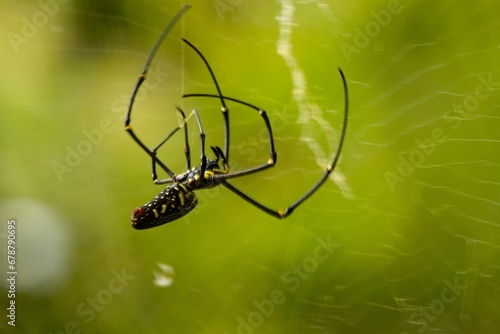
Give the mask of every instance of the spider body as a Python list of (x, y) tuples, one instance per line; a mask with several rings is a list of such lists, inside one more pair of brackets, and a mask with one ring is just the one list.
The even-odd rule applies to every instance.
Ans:
[(228, 167), (223, 157), (224, 169), (219, 168), (219, 160), (223, 154), (219, 147), (211, 147), (215, 155), (215, 159), (207, 159), (205, 169), (202, 177), (202, 166), (194, 167), (183, 173), (175, 176), (175, 182), (168, 186), (150, 201), (134, 210), (131, 217), (132, 225), (135, 229), (145, 229), (161, 225), (179, 219), (193, 210), (198, 203), (194, 190), (211, 188), (220, 184), (214, 176), (228, 173)]
[[(148, 148), (135, 133), (131, 125), (131, 121), (133, 105), (139, 89), (147, 77), (147, 72), (156, 52), (167, 35), (190, 6), (185, 4), (166, 27), (153, 47), (140, 74), (133, 91), (125, 120), (125, 129), (136, 143), (152, 158), (152, 177), (155, 184), (167, 184), (169, 185), (149, 202), (133, 210), (131, 218), (132, 226), (136, 229), (145, 229), (161, 225), (183, 217), (194, 209), (198, 202), (194, 191), (205, 189), (221, 185), (252, 205), (270, 215), (280, 219), (287, 217), (302, 203), (318, 190), (334, 169), (339, 159), (344, 140), (347, 127), (348, 113), (348, 96), (347, 85), (343, 72), (339, 69), (344, 88), (345, 103), (344, 120), (336, 153), (330, 163), (326, 166), (322, 176), (309, 190), (293, 203), (283, 210), (275, 210), (254, 199), (232, 185), (228, 180), (261, 172), (274, 166), (277, 160), (271, 123), (265, 110), (241, 100), (223, 95), (213, 71), (202, 53), (191, 43), (183, 39), (188, 46), (195, 51), (204, 63), (210, 74), (216, 90), (217, 94), (207, 93), (185, 94), (182, 98), (201, 98), (218, 99), (221, 104), (221, 110), (224, 122), (224, 144), (223, 149), (217, 146), (210, 147), (216, 158), (208, 159), (205, 154), (205, 136), (198, 111), (193, 110), (189, 116), (195, 115), (199, 132), (200, 144), (200, 165), (191, 168), (191, 157), (188, 139), (187, 119), (183, 110), (177, 107), (177, 111), (183, 121), (172, 131), (153, 149)], [(232, 171), (229, 166), (230, 136), (229, 111), (225, 101), (229, 101), (242, 109), (249, 109), (257, 112), (263, 121), (266, 129), (269, 143), (269, 158), (257, 165), (243, 170)], [(186, 166), (186, 171), (179, 174), (175, 173), (157, 157), (157, 152), (166, 141), (182, 128), (184, 132), (184, 147)], [(158, 165), (169, 177), (165, 179), (158, 179), (156, 169)]]

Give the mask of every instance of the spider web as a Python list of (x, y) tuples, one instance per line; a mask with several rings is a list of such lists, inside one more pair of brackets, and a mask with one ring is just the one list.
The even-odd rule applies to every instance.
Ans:
[[(351, 108), (351, 116), (366, 118), (351, 137), (357, 139), (356, 148), (348, 158), (363, 161), (366, 168), (385, 168), (379, 161), (373, 165), (373, 155), (384, 155), (388, 160), (385, 171), (379, 174), (364, 171), (380, 182), (372, 191), (352, 191), (366, 217), (361, 219), (362, 224), (374, 224), (380, 229), (366, 245), (346, 245), (348, 257), (361, 262), (371, 259), (376, 265), (355, 278), (365, 283), (360, 285), (337, 278), (330, 280), (336, 288), (326, 288), (323, 296), (307, 297), (300, 301), (309, 307), (309, 311), (300, 315), (318, 332), (328, 332), (333, 328), (351, 333), (341, 323), (363, 327), (370, 332), (378, 332), (378, 318), (382, 316), (398, 319), (379, 331), (399, 333), (440, 331), (457, 333), (480, 332), (495, 332), (498, 328), (495, 318), (498, 313), (498, 266), (490, 261), (498, 255), (500, 231), (498, 211), (498, 155), (493, 153), (499, 143), (499, 137), (491, 131), (499, 119), (493, 111), (498, 109), (498, 73), (494, 68), (477, 66), (476, 57), (488, 61), (496, 48), (486, 37), (482, 46), (471, 44), (472, 36), (465, 40), (467, 51), (456, 49), (423, 63), (420, 68), (402, 70), (413, 54), (442, 48), (444, 36), (454, 36), (451, 31), (435, 31), (436, 20), (448, 5), (423, 11), (424, 24), (418, 29), (430, 34), (431, 44), (418, 41), (422, 36), (410, 36), (401, 49), (369, 70), (372, 84), (358, 82), (351, 77), (351, 87), (358, 87), (369, 95), (376, 83), (388, 86), (377, 90), (377, 95), (367, 99), (351, 95), (351, 100), (362, 99)], [(291, 19), (294, 11), (304, 10), (304, 4), (316, 4), (328, 18), (333, 19), (331, 6), (325, 3), (281, 1), (282, 15), (278, 18), (283, 36), (288, 35), (291, 28), (301, 26)], [(293, 58), (284, 56), (296, 83), (294, 93), (301, 110), (315, 109), (303, 102), (304, 85)], [(340, 44), (349, 63), (361, 52), (364, 45), (351, 35), (350, 45)], [(403, 18), (393, 17), (388, 34), (402, 26), (409, 8), (413, 15), (420, 4), (407, 2), (402, 5)], [(376, 52), (385, 52), (392, 42), (377, 45), (376, 36), (366, 37), (369, 32), (365, 32), (366, 43)], [(482, 27), (469, 28), (475, 33), (487, 31), (498, 24), (489, 21)], [(398, 69), (404, 73), (390, 85), (388, 76)], [(376, 16), (372, 15), (363, 28), (376, 26)], [(467, 64), (469, 70), (457, 75), (452, 71)], [(468, 24), (459, 26), (450, 23), (454, 34)], [(359, 293), (358, 297), (347, 302), (346, 295)], [(483, 15), (484, 6), (478, 5), (476, 15)], [(337, 29), (332, 34), (345, 34)], [(348, 47), (357, 48), (353, 54)], [(334, 277), (333, 270), (326, 276)], [(405, 97), (400, 106), (396, 103)]]
[[(280, 28), (280, 36), (277, 42), (277, 53), (282, 56), (286, 64), (289, 69), (292, 82), (293, 99), (297, 104), (299, 112), (298, 119), (298, 123), (303, 124), (300, 139), (305, 142), (314, 156), (320, 167), (324, 167), (331, 159), (329, 155), (325, 152), (317, 141), (314, 134), (315, 130), (315, 125), (319, 126), (326, 134), (329, 138), (333, 138), (334, 131), (330, 123), (325, 118), (326, 111), (322, 111), (319, 105), (313, 101), (309, 100), (308, 95), (307, 84), (305, 76), (293, 54), (293, 48), (291, 40), (293, 29), (293, 17), (295, 9), (291, 1), (282, 1), (281, 4), (282, 9), (280, 14), (277, 18)], [(343, 191), (345, 197), (352, 197), (352, 195), (344, 175), (339, 172), (339, 168), (337, 168), (331, 177)]]
[[(161, 47), (136, 106), (132, 123), (139, 136), (152, 148), (177, 124), (176, 103), (190, 115), (193, 108), (199, 109), (208, 145), (223, 145), (223, 128), (217, 99), (180, 99), (183, 93), (216, 93), (201, 60), (179, 41), (186, 36), (206, 55), (225, 94), (259, 106), (267, 110), (273, 126), (279, 162), (271, 171), (233, 181), (236, 186), (276, 210), (294, 201), (318, 179), (336, 151), (343, 115), (343, 90), (337, 67), (343, 69), (349, 85), (350, 115), (345, 145), (337, 168), (320, 190), (283, 222), (275, 221), (221, 187), (198, 192), (199, 206), (183, 219), (149, 231), (133, 231), (128, 223), (132, 209), (152, 198), (161, 189), (150, 182), (150, 160), (122, 131), (124, 113), (132, 87), (154, 41), (183, 2), (73, 1), (64, 4), (47, 0), (43, 4), (59, 3), (59, 10), (15, 53), (8, 37), (0, 42), (4, 79), (0, 160), (0, 213), (3, 224), (14, 217), (17, 225), (17, 325), (13, 331), (58, 333), (77, 328), (83, 332), (268, 333), (499, 333), (500, 184), (499, 127), (500, 86), (498, 30), (500, 6), (492, 1), (439, 2), (409, 1), (265, 1), (223, 0), (197, 1)], [(265, 162), (268, 156), (267, 136), (260, 116), (228, 101), (231, 111), (231, 168), (239, 169)], [(44, 23), (41, 4), (7, 1), (0, 20), (1, 31), (22, 34), (23, 21), (36, 19)], [(184, 171), (183, 135), (176, 135), (157, 154), (174, 171)], [(199, 162), (199, 133), (193, 116), (187, 121), (193, 166)], [(71, 172), (56, 173), (53, 162), (66, 164), (70, 149), (87, 153), (72, 161)], [(0, 230), (0, 270), (5, 274), (7, 229)], [(3, 279), (1, 292), (5, 298), (9, 287)], [(12, 329), (2, 321), (0, 329)]]

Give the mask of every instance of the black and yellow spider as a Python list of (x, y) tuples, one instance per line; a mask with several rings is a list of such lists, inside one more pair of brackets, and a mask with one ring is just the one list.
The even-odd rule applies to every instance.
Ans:
[[(337, 150), (331, 163), (327, 165), (324, 173), (320, 179), (303, 195), (299, 199), (284, 210), (274, 210), (260, 203), (233, 186), (228, 180), (262, 171), (274, 166), (277, 159), (271, 125), (266, 111), (249, 103), (223, 95), (213, 72), (207, 61), (200, 51), (187, 40), (182, 40), (200, 56), (209, 71), (216, 88), (218, 94), (185, 94), (182, 98), (197, 97), (202, 97), (219, 99), (224, 120), (224, 129), (225, 141), (223, 150), (217, 146), (211, 147), (215, 159), (207, 159), (205, 152), (205, 137), (198, 111), (193, 111), (200, 133), (201, 161), (199, 166), (191, 167), (185, 112), (177, 107), (177, 111), (183, 120), (161, 143), (151, 150), (138, 138), (131, 126), (131, 116), (134, 100), (141, 85), (146, 79), (147, 72), (154, 56), (164, 39), (177, 22), (191, 6), (185, 4), (166, 27), (155, 44), (138, 79), (133, 91), (125, 120), (125, 129), (133, 139), (152, 159), (152, 176), (155, 184), (170, 184), (150, 201), (142, 206), (134, 209), (131, 218), (132, 226), (136, 229), (145, 229), (161, 225), (180, 218), (192, 211), (197, 204), (197, 199), (194, 191), (222, 185), (259, 209), (277, 218), (284, 218), (288, 216), (320, 187), (334, 169), (339, 159), (347, 127), (348, 113), (348, 98), (347, 85), (343, 72), (339, 69), (340, 74), (343, 82), (345, 95), (345, 109), (344, 120)], [(253, 109), (259, 113), (265, 124), (269, 141), (270, 155), (269, 159), (264, 163), (252, 168), (236, 171), (230, 171), (229, 154), (230, 141), (229, 110), (226, 105), (226, 101), (231, 101)], [(185, 141), (185, 155), (187, 170), (180, 174), (176, 174), (163, 163), (156, 155), (158, 149), (175, 133), (184, 127)], [(166, 179), (157, 179), (156, 165), (160, 166), (170, 177)]]

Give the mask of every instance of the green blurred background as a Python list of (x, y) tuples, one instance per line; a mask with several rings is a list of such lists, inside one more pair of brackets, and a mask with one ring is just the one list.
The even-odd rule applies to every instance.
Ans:
[[(0, 62), (3, 84), (0, 93), (0, 199), (2, 275), (7, 276), (7, 220), (15, 217), (17, 225), (16, 327), (7, 325), (7, 280), (1, 279), (2, 332), (33, 333), (310, 333), (498, 333), (500, 329), (500, 256), (499, 59), (500, 3), (493, 1), (305, 1), (193, 0), (193, 6), (166, 39), (152, 66), (157, 76), (151, 75), (134, 111), (134, 128), (149, 146), (155, 145), (178, 123), (174, 106), (200, 110), (208, 145), (224, 145), (219, 103), (210, 99), (181, 99), (182, 93), (215, 93), (213, 85), (200, 59), (179, 41), (184, 36), (203, 52), (214, 70), (224, 93), (267, 109), (275, 130), (279, 164), (272, 170), (233, 181), (234, 185), (274, 208), (284, 208), (314, 184), (336, 148), (343, 113), (343, 90), (337, 67), (345, 71), (350, 91), (350, 122), (342, 158), (334, 176), (289, 218), (278, 222), (221, 187), (198, 192), (199, 206), (184, 219), (150, 230), (137, 231), (130, 228), (131, 209), (148, 201), (162, 189), (151, 182), (150, 160), (123, 130), (123, 118), (131, 90), (155, 40), (184, 1), (3, 1), (0, 15)], [(236, 169), (253, 166), (269, 158), (261, 118), (253, 111), (231, 103), (231, 163)], [(174, 137), (159, 153), (161, 160), (178, 173), (185, 168), (181, 136)], [(189, 124), (193, 163), (199, 155), (199, 139), (193, 119)], [(289, 48), (286, 55), (278, 53), (278, 41)]]

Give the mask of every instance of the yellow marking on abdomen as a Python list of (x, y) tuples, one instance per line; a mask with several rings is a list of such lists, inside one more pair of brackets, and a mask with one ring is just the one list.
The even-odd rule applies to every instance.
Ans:
[(179, 192), (178, 195), (178, 197), (180, 201), (181, 206), (183, 206), (185, 201), (185, 198), (183, 193)]

